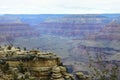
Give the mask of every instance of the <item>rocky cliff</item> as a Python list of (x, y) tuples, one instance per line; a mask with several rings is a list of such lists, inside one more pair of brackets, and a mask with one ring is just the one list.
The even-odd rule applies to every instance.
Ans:
[(63, 66), (59, 57), (52, 53), (49, 53), (41, 52), (37, 50), (31, 50), (29, 51), (21, 50), (15, 47), (11, 46), (7, 46), (3, 47), (0, 47), (0, 57), (1, 55), (0, 60), (0, 80), (22, 80), (20, 79), (24, 80), (28, 79), (37, 80), (74, 80), (76, 79), (72, 75), (67, 72), (67, 68), (64, 66)]

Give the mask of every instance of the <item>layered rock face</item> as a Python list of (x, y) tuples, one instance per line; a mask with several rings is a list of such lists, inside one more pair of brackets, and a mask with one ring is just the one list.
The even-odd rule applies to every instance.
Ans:
[(62, 36), (69, 37), (73, 37), (81, 39), (84, 39), (87, 35), (93, 33), (91, 34), (98, 32), (108, 21), (109, 23), (109, 19), (107, 17), (98, 15), (69, 15), (65, 16), (61, 18), (53, 19), (49, 18), (43, 22), (37, 25), (37, 28), (40, 33), (49, 34)]
[(51, 80), (75, 80), (73, 76), (73, 75), (67, 73), (67, 71), (66, 67), (60, 66), (54, 66), (52, 69), (52, 71)]
[(22, 50), (19, 49), (12, 46), (4, 46), (6, 47), (1, 47), (0, 50), (1, 51), (0, 54), (1, 55), (0, 62), (0, 66), (8, 64), (10, 68), (10, 70), (13, 74), (14, 72), (15, 71), (18, 77), (19, 78), (23, 78), (20, 76), (24, 76), (29, 73), (30, 76), (34, 77), (35, 80), (50, 80), (48, 79), (53, 80), (66, 80), (66, 79), (70, 80), (74, 80), (74, 79), (71, 75), (67, 73), (66, 67), (62, 66), (61, 63), (60, 58), (54, 54), (52, 53), (47, 53), (41, 52), (37, 50), (26, 51)]
[(33, 29), (29, 24), (22, 22), (20, 18), (13, 16), (0, 16), (0, 41), (1, 43), (4, 42), (8, 44), (13, 44), (15, 42), (15, 38), (21, 37), (34, 36), (38, 36), (39, 34), (38, 33), (34, 31), (34, 27)]
[(119, 42), (120, 38), (120, 23), (117, 22), (117, 21), (113, 21), (108, 24), (102, 29), (101, 29), (99, 33), (95, 35), (95, 39), (99, 39), (108, 40), (118, 40)]

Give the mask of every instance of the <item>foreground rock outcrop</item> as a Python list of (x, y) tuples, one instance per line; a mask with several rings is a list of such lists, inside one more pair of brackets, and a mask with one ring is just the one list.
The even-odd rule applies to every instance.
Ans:
[(73, 75), (68, 73), (66, 67), (62, 65), (62, 63), (59, 57), (52, 53), (46, 52), (42, 52), (38, 50), (32, 50), (26, 51), (28, 50), (22, 50), (19, 48), (17, 48), (13, 46), (5, 46), (3, 47), (4, 46), (0, 47), (0, 80), (75, 80), (75, 79)]

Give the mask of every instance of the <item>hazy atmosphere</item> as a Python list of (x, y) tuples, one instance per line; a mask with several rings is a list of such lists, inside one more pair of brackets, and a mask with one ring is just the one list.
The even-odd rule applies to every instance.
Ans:
[(120, 80), (120, 0), (0, 0), (0, 80)]
[(120, 13), (120, 9), (119, 9), (120, 7), (119, 2), (120, 4), (120, 0), (0, 0), (0, 14), (86, 14), (93, 13), (91, 14), (100, 13)]

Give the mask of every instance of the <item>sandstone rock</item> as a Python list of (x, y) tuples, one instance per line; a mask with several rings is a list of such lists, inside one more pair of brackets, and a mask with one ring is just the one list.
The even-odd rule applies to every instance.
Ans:
[(52, 72), (55, 73), (60, 73), (61, 69), (60, 71), (60, 67), (56, 66), (55, 65), (52, 69)]
[(62, 78), (62, 74), (60, 73), (53, 73), (51, 77), (55, 79), (57, 79)]
[(79, 80), (89, 80), (89, 76), (85, 75), (81, 72), (77, 72), (76, 75), (78, 79)]
[(21, 73), (16, 74), (18, 75), (18, 79), (24, 79), (25, 77), (25, 75)]
[[(19, 49), (12, 46), (6, 46), (1, 49), (0, 50), (0, 54), (5, 57), (0, 58), (1, 64), (3, 60), (4, 61), (10, 65), (11, 74), (14, 78), (14, 76), (18, 78), (15, 78), (21, 80), (21, 79), (26, 80), (28, 79), (29, 80), (28, 78), (35, 78), (32, 80), (74, 80), (73, 76), (72, 75), (67, 73), (67, 71), (66, 67), (62, 66), (59, 66), (61, 62), (60, 58), (54, 54), (53, 53), (49, 53), (41, 52), (37, 50), (26, 51), (22, 50), (19, 47)], [(26, 70), (25, 71), (23, 74), (21, 71), (19, 71), (17, 66), (21, 66), (18, 64), (22, 63), (23, 65), (22, 67), (18, 67)], [(5, 77), (4, 73), (3, 76)], [(2, 80), (1, 77), (0, 80)], [(10, 79), (9, 77), (8, 80)], [(3, 79), (6, 80), (8, 79)], [(1, 74), (0, 76), (2, 76)]]
[(67, 73), (67, 71), (66, 67), (62, 66), (54, 66), (52, 70), (51, 80), (74, 80), (73, 76)]

